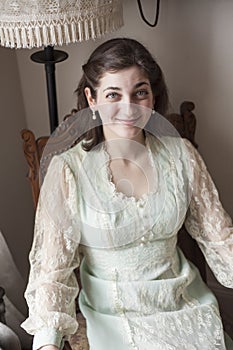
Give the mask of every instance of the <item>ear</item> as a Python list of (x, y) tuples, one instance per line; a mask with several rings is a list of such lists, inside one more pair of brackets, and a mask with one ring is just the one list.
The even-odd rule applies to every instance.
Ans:
[(92, 97), (90, 88), (89, 87), (85, 87), (84, 92), (88, 102), (90, 109), (92, 106), (92, 109), (95, 105), (95, 99)]
[(155, 96), (153, 96), (153, 108), (154, 108), (156, 100)]

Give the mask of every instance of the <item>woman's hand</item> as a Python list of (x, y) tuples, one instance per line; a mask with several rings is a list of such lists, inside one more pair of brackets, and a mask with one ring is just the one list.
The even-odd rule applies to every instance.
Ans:
[(42, 347), (38, 349), (41, 350), (59, 350), (59, 348), (57, 346), (53, 345), (44, 345), (46, 346), (42, 346)]

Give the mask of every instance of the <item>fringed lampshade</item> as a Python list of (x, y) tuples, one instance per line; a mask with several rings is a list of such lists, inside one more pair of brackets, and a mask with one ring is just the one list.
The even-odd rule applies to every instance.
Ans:
[(122, 4), (121, 0), (0, 0), (0, 45), (13, 48), (29, 48), (53, 45), (62, 45), (95, 38), (115, 30), (122, 26), (123, 22), (122, 8)]
[(55, 45), (61, 46), (62, 45), (96, 38), (120, 28), (123, 24), (123, 15), (122, 0), (0, 0), (0, 45), (5, 47), (14, 48), (25, 48), (44, 47), (44, 51), (35, 52), (30, 58), (36, 62), (45, 64), (50, 122), (50, 129), (52, 133), (58, 125), (57, 100), (56, 95), (55, 72), (55, 64), (66, 59), (68, 56), (65, 52), (58, 50), (53, 50)]

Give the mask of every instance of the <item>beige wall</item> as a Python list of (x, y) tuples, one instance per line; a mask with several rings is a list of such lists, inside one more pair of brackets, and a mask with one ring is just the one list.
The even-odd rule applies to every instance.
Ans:
[[(198, 124), (196, 136), (200, 150), (220, 191), (223, 204), (233, 217), (232, 187), (231, 182), (233, 175), (233, 139), (232, 135), (233, 125), (233, 100), (232, 96), (233, 86), (233, 47), (231, 41), (233, 30), (233, 2), (229, 0), (198, 0), (194, 1), (180, 0), (162, 0), (161, 5), (161, 11), (158, 28), (152, 29), (143, 23), (139, 16), (136, 1), (125, 0), (124, 7), (125, 26), (119, 31), (100, 40), (85, 42), (61, 48), (69, 53), (69, 59), (56, 66), (60, 119), (76, 104), (73, 94), (81, 74), (81, 67), (94, 47), (104, 40), (116, 36), (130, 36), (143, 42), (151, 51), (157, 59), (164, 71), (169, 89), (172, 109), (177, 110), (180, 103), (184, 100), (193, 100), (196, 104), (196, 113)], [(30, 61), (29, 56), (34, 51), (18, 50), (17, 56), (27, 123), (28, 127), (34, 130), (38, 136), (49, 132), (44, 67)], [(147, 18), (153, 19), (154, 0), (143, 1)]]
[(31, 244), (33, 216), (31, 196), (26, 178), (26, 165), (24, 160), (20, 136), (20, 132), (26, 125), (25, 114), (20, 85), (16, 58), (15, 51), (8, 49), (0, 48), (0, 143), (0, 230), (3, 234), (13, 255), (15, 262), (21, 273), (25, 278), (28, 268), (28, 252)]

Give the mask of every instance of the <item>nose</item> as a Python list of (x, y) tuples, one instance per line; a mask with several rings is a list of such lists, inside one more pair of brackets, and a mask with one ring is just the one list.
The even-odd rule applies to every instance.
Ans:
[(128, 119), (133, 118), (133, 116), (135, 113), (135, 107), (131, 102), (130, 98), (126, 99), (124, 99), (124, 101), (122, 105), (122, 112)]
[(133, 114), (133, 112), (134, 114), (132, 105), (129, 101), (128, 103), (125, 103), (125, 107), (123, 108), (125, 108), (125, 112), (126, 116), (131, 117)]

